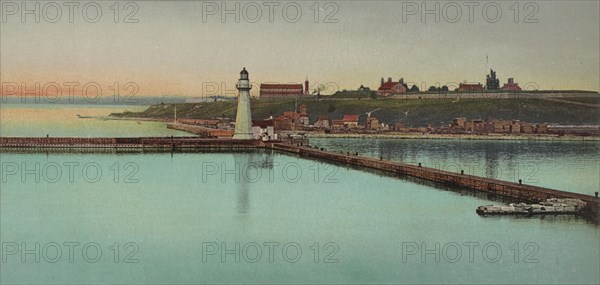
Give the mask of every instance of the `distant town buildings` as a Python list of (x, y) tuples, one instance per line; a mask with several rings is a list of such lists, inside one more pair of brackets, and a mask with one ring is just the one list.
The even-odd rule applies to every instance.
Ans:
[(272, 120), (253, 120), (252, 123), (252, 131), (254, 138), (254, 139), (258, 139), (267, 140), (277, 139), (275, 132), (274, 121)]
[[(517, 120), (485, 119), (466, 119), (465, 117), (455, 118), (451, 124), (434, 126), (430, 123), (426, 126), (406, 126), (404, 122), (397, 122), (388, 125), (379, 118), (372, 116), (373, 111), (366, 113), (366, 120), (361, 123), (359, 119), (362, 115), (354, 114), (345, 114), (337, 119), (333, 119), (326, 115), (317, 116), (314, 121), (310, 121), (307, 106), (303, 103), (299, 108), (300, 112), (292, 111), (285, 111), (281, 115), (262, 120), (252, 120), (252, 134), (254, 139), (269, 140), (277, 139), (282, 134), (286, 134), (310, 131), (330, 133), (384, 133), (389, 131), (406, 133), (455, 134), (489, 135), (487, 134), (509, 135), (528, 134), (532, 135), (543, 134), (549, 134), (600, 135), (600, 127), (596, 126), (575, 127), (571, 126), (552, 126), (547, 123), (530, 123)], [(187, 123), (199, 123), (207, 126), (205, 130), (214, 130), (215, 121), (207, 120), (191, 120)], [(217, 136), (211, 132), (210, 136)]]
[(300, 112), (290, 111), (283, 112), (283, 114), (273, 119), (275, 130), (298, 130), (304, 127), (309, 125), (308, 109), (303, 103), (300, 107)]
[(461, 92), (466, 92), (483, 91), (484, 89), (484, 87), (480, 84), (482, 83), (469, 83), (463, 82), (465, 83), (459, 83), (459, 87), (456, 90), (456, 91)]
[(343, 129), (345, 128), (344, 124), (344, 120), (340, 119), (335, 119), (331, 120), (331, 129)]
[[(452, 123), (433, 127), (431, 122), (426, 126), (406, 126), (403, 118), (390, 122), (390, 114), (384, 114), (379, 118), (371, 115), (384, 107), (358, 114), (341, 114), (332, 103), (327, 109), (328, 115), (317, 116), (311, 125), (307, 104), (320, 104), (317, 100), (303, 100), (306, 104), (302, 104), (298, 107), (294, 107), (294, 111), (285, 111), (276, 117), (271, 116), (263, 120), (251, 120), (249, 91), (252, 87), (249, 82), (248, 72), (244, 68), (240, 73), (240, 78), (237, 85), (239, 91), (236, 121), (233, 125), (230, 118), (225, 116), (208, 119), (186, 118), (176, 118), (176, 107), (175, 110), (175, 123), (169, 124), (170, 128), (179, 129), (202, 135), (206, 137), (232, 137), (236, 139), (250, 139), (277, 140), (280, 130), (289, 137), (307, 131), (347, 133), (376, 133), (392, 131), (398, 132), (444, 134), (549, 134), (600, 135), (600, 127), (596, 125), (584, 126), (551, 126), (546, 123), (529, 123), (518, 120), (478, 119), (455, 118)], [(261, 84), (261, 98), (283, 98), (297, 96), (308, 96), (309, 83), (307, 79), (305, 85), (297, 84)], [(490, 70), (490, 74), (487, 75), (485, 88), (481, 83), (460, 83), (456, 91), (485, 93), (485, 90), (520, 91), (521, 87), (511, 77), (501, 88), (497, 88), (499, 81), (494, 70)], [(411, 92), (419, 92), (419, 88), (415, 84), (410, 90), (402, 77), (397, 83), (390, 78), (385, 82), (382, 77), (380, 89), (376, 92), (380, 95), (386, 96)], [(430, 86), (429, 91), (448, 91), (447, 86), (440, 87)], [(369, 88), (361, 85), (358, 90), (370, 92)], [(193, 110), (202, 109), (202, 104), (195, 104)], [(359, 117), (366, 115), (366, 120), (360, 121)], [(367, 99), (376, 99), (373, 92), (369, 94), (373, 96)], [(322, 109), (326, 106), (315, 105)], [(336, 113), (336, 119), (330, 118)], [(162, 108), (170, 108), (163, 104)], [(287, 103), (294, 104), (293, 100)], [(295, 99), (295, 104), (300, 103)], [(409, 114), (407, 110), (405, 117)]]
[(380, 120), (375, 117), (368, 117), (365, 125), (365, 129), (368, 130), (379, 130), (381, 126), (380, 122), (378, 121)]
[(468, 120), (463, 117), (460, 118), (455, 118), (450, 126), (446, 130), (446, 132), (453, 133), (463, 133), (461, 132), (481, 134), (490, 133), (518, 134), (522, 133), (529, 134), (548, 134), (548, 124), (535, 124), (523, 122), (516, 120), (504, 120), (492, 119), (484, 120), (478, 119)]
[[(521, 87), (516, 83), (515, 83), (513, 78), (509, 78), (507, 83), (502, 87), (500, 89), (500, 81), (497, 77), (496, 71), (490, 68), (490, 74), (486, 75), (486, 84), (485, 88), (481, 83), (468, 83), (464, 82), (459, 84), (459, 87), (455, 90), (458, 92), (477, 92), (487, 90), (495, 91), (493, 90), (510, 91), (521, 91)], [(431, 86), (430, 91), (433, 87), (435, 92), (435, 88), (436, 87)]]
[(508, 81), (508, 83), (504, 84), (504, 85), (501, 89), (501, 90), (506, 91), (520, 91), (522, 90), (520, 86), (518, 86), (518, 83), (515, 83), (513, 78), (509, 78)]
[(409, 89), (407, 85), (404, 83), (404, 79), (402, 78), (397, 82), (393, 82), (391, 76), (386, 83), (382, 77), (381, 79), (381, 84), (379, 88), (378, 89), (377, 94), (380, 96), (388, 96), (396, 94), (400, 94), (407, 93)]
[(359, 125), (359, 115), (344, 115), (342, 120), (343, 122), (343, 126), (346, 128), (357, 128)]
[(265, 83), (260, 85), (259, 97), (263, 99), (268, 99), (289, 98), (306, 96), (310, 96), (309, 86), (309, 82), (307, 79), (304, 83), (304, 88), (302, 84), (269, 84)]
[[(457, 92), (482, 92), (486, 90), (493, 91), (522, 91), (521, 87), (516, 83), (515, 83), (513, 78), (508, 78), (508, 82), (501, 87), (500, 85), (500, 81), (495, 70), (490, 69), (489, 74), (486, 75), (485, 85), (479, 82), (469, 82), (465, 81), (459, 84), (459, 86), (454, 90)], [(377, 91), (378, 96), (386, 97), (392, 95), (408, 93), (418, 93), (422, 91), (420, 89), (415, 83), (411, 88), (405, 83), (403, 77), (398, 81), (392, 81), (391, 76), (385, 82), (383, 77), (381, 80), (380, 86)], [(445, 85), (441, 87), (430, 86), (427, 92), (449, 92), (448, 87)]]
[(330, 129), (331, 127), (331, 125), (330, 120), (328, 116), (318, 116), (317, 119), (314, 124), (314, 127), (320, 129)]

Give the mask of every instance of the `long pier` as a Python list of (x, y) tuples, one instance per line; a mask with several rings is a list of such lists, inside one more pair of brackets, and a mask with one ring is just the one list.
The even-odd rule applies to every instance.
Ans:
[(303, 156), (374, 169), (386, 172), (414, 177), (449, 185), (462, 187), (511, 198), (525, 202), (536, 203), (544, 201), (550, 198), (570, 198), (579, 199), (587, 203), (581, 214), (597, 223), (600, 222), (599, 210), (600, 202), (600, 198), (593, 196), (516, 183), (476, 176), (407, 164), (343, 153), (327, 151), (306, 146), (285, 144), (272, 144), (272, 148), (278, 150), (297, 154)]
[(0, 149), (37, 149), (41, 148), (98, 149), (143, 149), (163, 151), (176, 151), (198, 149), (219, 149), (223, 150), (246, 149), (271, 149), (296, 154), (302, 156), (373, 169), (396, 174), (414, 177), (448, 185), (462, 187), (511, 198), (520, 201), (532, 203), (537, 203), (550, 198), (568, 198), (579, 199), (587, 203), (581, 214), (596, 223), (600, 223), (599, 209), (600, 203), (600, 198), (588, 195), (510, 182), (453, 172), (367, 157), (346, 153), (333, 152), (302, 145), (293, 141), (277, 141), (265, 142), (257, 140), (212, 139), (193, 137), (158, 137), (124, 138), (32, 138), (0, 137)]
[(133, 149), (164, 150), (205, 148), (226, 149), (246, 149), (264, 146), (262, 142), (257, 140), (241, 140), (210, 138), (188, 137), (158, 137), (104, 138), (83, 138), (61, 137), (0, 137), (0, 148), (15, 149), (48, 148), (69, 148), (92, 149)]

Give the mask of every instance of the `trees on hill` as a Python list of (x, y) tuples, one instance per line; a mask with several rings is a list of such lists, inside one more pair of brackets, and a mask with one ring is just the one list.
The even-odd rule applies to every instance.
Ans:
[(427, 90), (430, 92), (438, 92), (447, 93), (449, 90), (448, 86), (444, 85), (445, 86), (439, 87), (432, 86)]

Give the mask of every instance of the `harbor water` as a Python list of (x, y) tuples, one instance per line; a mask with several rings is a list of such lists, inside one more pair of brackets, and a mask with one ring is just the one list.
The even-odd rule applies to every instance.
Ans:
[[(479, 205), (503, 203), (490, 196), (411, 179), (403, 179), (381, 172), (311, 160), (287, 154), (263, 150), (236, 152), (169, 153), (89, 153), (41, 151), (33, 152), (4, 151), (0, 153), (2, 165), (0, 196), (0, 239), (2, 243), (2, 266), (1, 283), (49, 283), (53, 284), (108, 283), (128, 284), (213, 283), (324, 283), (489, 284), (498, 282), (520, 284), (600, 284), (600, 227), (575, 216), (567, 215), (524, 217), (481, 217), (474, 212)], [(537, 179), (538, 186), (583, 193), (598, 191), (598, 143), (566, 142), (465, 141), (370, 139), (313, 139), (310, 143), (331, 149), (358, 151), (363, 155), (428, 165), (450, 165), (479, 164), (483, 175), (500, 175), (507, 180), (524, 179), (523, 173), (512, 179), (504, 169), (519, 168), (528, 163), (537, 164), (538, 171), (528, 179)], [(6, 111), (17, 112), (23, 107), (3, 105), (0, 135), (5, 136), (31, 136), (50, 131), (59, 136), (82, 136), (172, 135), (174, 131), (164, 128), (164, 123), (109, 121), (76, 118), (72, 113), (86, 111), (35, 106), (42, 115), (20, 117), (20, 122), (5, 123)], [(49, 126), (46, 120), (62, 116), (69, 117), (56, 127)]]

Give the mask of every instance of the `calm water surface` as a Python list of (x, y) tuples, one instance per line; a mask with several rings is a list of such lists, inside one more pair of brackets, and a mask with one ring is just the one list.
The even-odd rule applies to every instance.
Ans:
[(527, 141), (481, 140), (440, 140), (339, 138), (335, 139), (313, 138), (309, 141), (314, 145), (336, 151), (353, 152), (357, 151), (362, 155), (408, 163), (416, 165), (420, 162), (424, 166), (460, 173), (460, 169), (469, 174), (514, 182), (521, 179), (523, 183), (555, 189), (592, 195), (600, 189), (600, 142), (594, 141)]
[[(485, 284), (508, 283), (596, 284), (600, 282), (600, 227), (573, 216), (553, 216), (528, 218), (502, 217), (479, 217), (474, 209), (481, 204), (500, 203), (486, 196), (442, 187), (416, 180), (405, 180), (381, 173), (315, 161), (279, 153), (261, 152), (148, 154), (132, 153), (1, 153), (2, 167), (0, 195), (0, 239), (2, 243), (1, 283), (137, 283), (424, 283)], [(437, 141), (371, 141), (319, 140), (318, 145), (361, 148), (361, 153), (423, 163), (452, 161), (457, 157), (482, 163), (481, 155), (493, 156), (500, 166), (509, 152), (517, 150), (519, 156), (548, 157), (537, 150), (545, 143), (533, 143), (530, 148), (507, 148), (507, 142), (457, 142), (448, 149)], [(572, 150), (566, 154), (555, 154), (554, 163), (560, 165), (567, 156), (577, 161), (577, 149), (589, 149), (578, 155), (589, 164), (598, 163), (592, 147), (564, 142), (561, 147)], [(570, 182), (582, 189), (588, 189), (585, 182), (575, 179)], [(28, 250), (26, 254), (15, 252), (15, 244)], [(110, 135), (110, 129), (97, 130)], [(512, 162), (521, 163), (516, 156)]]
[(189, 136), (188, 133), (174, 130), (166, 129), (165, 123), (159, 122), (88, 119), (79, 119), (76, 115), (102, 117), (115, 112), (132, 111), (142, 111), (146, 107), (136, 106), (85, 105), (51, 104), (3, 104), (0, 108), (0, 136), (31, 137), (43, 137), (47, 135), (54, 137), (68, 136), (79, 137), (128, 137), (151, 136)]

